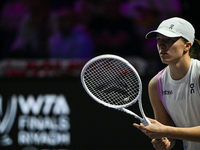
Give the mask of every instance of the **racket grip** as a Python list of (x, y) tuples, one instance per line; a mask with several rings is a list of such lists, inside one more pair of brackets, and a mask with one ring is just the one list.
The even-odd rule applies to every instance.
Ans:
[(141, 123), (145, 126), (150, 125), (152, 123), (146, 118), (142, 120)]

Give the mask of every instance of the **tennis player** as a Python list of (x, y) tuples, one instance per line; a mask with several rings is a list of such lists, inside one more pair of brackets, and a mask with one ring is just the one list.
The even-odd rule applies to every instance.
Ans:
[(141, 125), (135, 124), (133, 125), (139, 129), (152, 139), (153, 147), (157, 150), (167, 150), (172, 148), (175, 143), (175, 139), (183, 140), (183, 144), (184, 150), (200, 150), (200, 61), (198, 60), (200, 56), (200, 48), (199, 41), (195, 39), (195, 31), (192, 25), (187, 21), (181, 18), (175, 17), (163, 21), (156, 30), (149, 32), (146, 36), (147, 39), (153, 38), (157, 38), (157, 48), (162, 62), (168, 66), (161, 71), (157, 75), (153, 77), (149, 83), (149, 97), (153, 108), (155, 119), (150, 119), (152, 124), (148, 126)]

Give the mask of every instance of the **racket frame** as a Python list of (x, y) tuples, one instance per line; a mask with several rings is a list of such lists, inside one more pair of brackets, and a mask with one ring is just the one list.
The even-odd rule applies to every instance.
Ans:
[[(139, 75), (135, 68), (126, 60), (123, 58), (115, 55), (109, 54), (105, 54), (93, 58), (86, 63), (83, 68), (81, 72), (81, 81), (84, 88), (89, 95), (96, 101), (101, 104), (110, 108), (114, 108), (115, 109), (120, 110), (127, 113), (128, 114), (133, 116), (137, 119), (139, 119), (141, 123), (143, 123), (146, 127), (146, 125), (150, 125), (151, 123), (147, 118), (145, 115), (142, 105), (142, 97), (141, 99), (142, 91), (142, 83)], [(110, 59), (114, 59), (122, 61), (124, 63), (131, 68), (132, 72), (133, 70), (139, 82), (139, 92), (136, 98), (132, 101), (126, 104), (122, 105), (112, 105), (103, 101), (102, 101), (95, 96), (94, 96), (92, 92), (90, 92), (90, 91), (86, 85), (84, 81), (84, 74), (86, 70), (88, 67), (89, 66), (95, 62), (101, 59), (107, 59), (105, 58)], [(142, 117), (139, 116), (133, 112), (125, 108), (129, 106), (137, 102), (138, 101), (139, 108), (141, 113)]]

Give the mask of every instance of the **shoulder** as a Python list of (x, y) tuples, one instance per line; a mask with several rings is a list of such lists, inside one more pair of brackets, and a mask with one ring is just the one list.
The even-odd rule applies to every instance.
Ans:
[(157, 79), (158, 75), (155, 75), (150, 81), (148, 85), (148, 90), (150, 101), (157, 101), (159, 99), (158, 90), (157, 83)]
[(162, 86), (161, 79), (163, 77), (161, 77), (163, 73), (164, 70), (165, 72), (165, 69), (162, 70), (150, 80), (148, 87), (148, 90), (151, 102), (152, 101), (160, 101), (161, 95)]
[[(200, 68), (200, 61), (196, 59), (191, 59), (192, 65), (198, 68)], [(200, 72), (200, 71), (199, 70), (199, 72)]]
[(156, 88), (157, 90), (157, 76), (159, 75), (155, 75), (149, 82), (149, 86), (148, 84), (149, 88), (153, 88), (154, 90)]
[(168, 65), (167, 67), (166, 67), (160, 71), (157, 73), (159, 74), (157, 74), (150, 80), (149, 85), (150, 88), (157, 88), (157, 83), (160, 84), (161, 77), (163, 80), (163, 75), (164, 77), (166, 73), (169, 69)]
[(192, 59), (192, 64), (194, 67), (193, 68), (194, 72), (196, 72), (198, 76), (199, 88), (200, 86), (200, 61), (196, 59)]

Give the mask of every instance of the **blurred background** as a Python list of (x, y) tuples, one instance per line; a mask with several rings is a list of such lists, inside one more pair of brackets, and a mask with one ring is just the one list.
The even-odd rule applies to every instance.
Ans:
[[(147, 86), (150, 79), (160, 70), (165, 66), (161, 63), (157, 52), (155, 39), (146, 40), (144, 35), (151, 30), (156, 29), (162, 20), (172, 17), (181, 17), (192, 23), (196, 31), (196, 38), (200, 39), (199, 18), (199, 10), (197, 1), (193, 0), (99, 0), (0, 0), (0, 103), (0, 126), (2, 130), (0, 134), (0, 146), (4, 149), (21, 149), (25, 150), (50, 149), (76, 150), (85, 149), (90, 150), (143, 149), (152, 149), (151, 140), (132, 126), (134, 118), (123, 113), (100, 106), (89, 97), (83, 89), (79, 78), (82, 67), (88, 60), (98, 55), (105, 54), (113, 54), (121, 56), (125, 58), (138, 70), (143, 82), (143, 103), (147, 116), (153, 118), (153, 113), (148, 98)], [(48, 101), (48, 94), (53, 95), (59, 99), (59, 95), (63, 95), (70, 112), (57, 114), (51, 113), (47, 115), (42, 112), (43, 105), (39, 106), (40, 95), (44, 96), (44, 101)], [(6, 130), (1, 122), (7, 117), (6, 112), (12, 114), (9, 108), (15, 104), (10, 103), (16, 94), (17, 108), (14, 119), (6, 118), (13, 124)], [(37, 128), (30, 128), (30, 124), (21, 128), (20, 124), (23, 115), (28, 116), (25, 120), (27, 122), (32, 119), (34, 124)], [(57, 128), (49, 129), (53, 122), (54, 126), (59, 126), (59, 118), (64, 115), (65, 116), (61, 124), (66, 127), (65, 130)], [(29, 106), (30, 112), (26, 115), (21, 104), (21, 96), (24, 96), (24, 107)], [(33, 113), (35, 109), (31, 107), (32, 103), (41, 108), (41, 112), (38, 114)], [(42, 125), (37, 123), (39, 121), (45, 122), (49, 118), (49, 123), (44, 123), (46, 128), (38, 129)], [(182, 149), (182, 143), (178, 140), (175, 149)], [(132, 109), (139, 113), (138, 108), (134, 105)], [(50, 109), (53, 113), (53, 107), (56, 103), (55, 100)], [(56, 130), (56, 134), (52, 137), (51, 132)], [(36, 138), (43, 139), (43, 142), (38, 142)], [(6, 144), (9, 138), (11, 142)], [(55, 144), (51, 144), (54, 140)]]
[(57, 1), (51, 0), (2, 0), (0, 6), (1, 10), (0, 15), (0, 38), (1, 42), (0, 47), (0, 58), (3, 59), (20, 59), (33, 59), (60, 58), (69, 59), (76, 58), (80, 59), (91, 58), (97, 55), (108, 53), (119, 55), (125, 57), (137, 56), (145, 59), (151, 61), (158, 59), (157, 51), (156, 49), (154, 40), (146, 40), (144, 36), (149, 31), (156, 28), (162, 20), (175, 16), (184, 18), (193, 24), (196, 30), (197, 39), (199, 35), (198, 18), (199, 9), (197, 8), (196, 1), (190, 0), (166, 0), (162, 1), (156, 0), (82, 0), (61, 0)]

